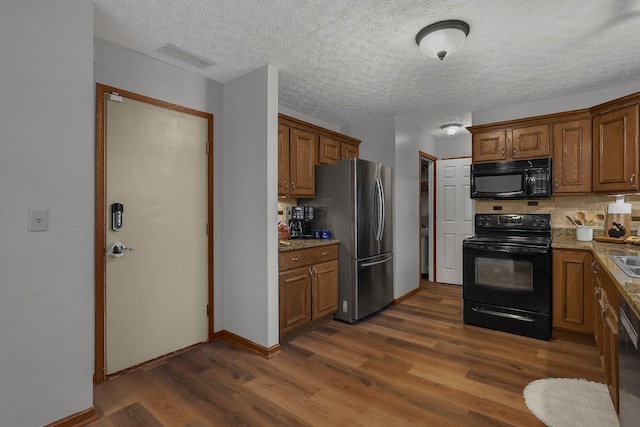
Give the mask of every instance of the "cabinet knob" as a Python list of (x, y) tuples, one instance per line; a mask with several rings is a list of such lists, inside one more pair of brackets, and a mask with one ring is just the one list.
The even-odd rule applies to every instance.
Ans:
[(636, 186), (635, 180), (636, 176), (635, 172), (634, 174), (631, 175), (630, 182), (632, 187), (635, 188)]
[(329, 252), (324, 251), (322, 252), (321, 253), (322, 256), (326, 256), (329, 255)]
[(591, 265), (593, 273), (595, 274), (599, 271), (600, 267), (598, 263), (594, 260)]
[(517, 156), (516, 155), (516, 149), (517, 148), (513, 147), (512, 152), (513, 157)]
[(555, 180), (555, 189), (557, 192), (559, 185), (559, 183), (557, 177)]
[(300, 258), (298, 257), (294, 257), (290, 259), (292, 260), (290, 261), (296, 262), (300, 261)]
[(501, 153), (504, 157), (505, 153), (505, 149), (504, 146), (501, 150)]

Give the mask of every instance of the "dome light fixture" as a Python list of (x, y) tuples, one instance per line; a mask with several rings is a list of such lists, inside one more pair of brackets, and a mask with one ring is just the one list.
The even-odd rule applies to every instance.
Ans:
[(448, 136), (452, 136), (457, 133), (457, 131), (463, 126), (460, 124), (447, 124), (440, 127), (443, 131), (447, 133)]
[(416, 42), (425, 55), (443, 60), (445, 56), (451, 55), (461, 47), (470, 31), (470, 27), (466, 22), (458, 20), (445, 20), (430, 25), (420, 30), (416, 36)]

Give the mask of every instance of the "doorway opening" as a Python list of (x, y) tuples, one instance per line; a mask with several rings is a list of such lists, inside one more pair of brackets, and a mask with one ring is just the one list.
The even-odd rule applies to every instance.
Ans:
[(435, 281), (435, 241), (433, 237), (435, 234), (435, 171), (436, 158), (424, 152), (419, 152), (420, 164), (420, 192), (419, 196), (420, 234), (420, 280)]

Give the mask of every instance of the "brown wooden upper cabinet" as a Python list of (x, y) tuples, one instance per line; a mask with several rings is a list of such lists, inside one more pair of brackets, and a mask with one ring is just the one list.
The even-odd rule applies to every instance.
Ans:
[(359, 148), (357, 144), (342, 142), (341, 151), (341, 157), (342, 159), (353, 158), (358, 158), (359, 154)]
[(313, 198), (315, 194), (315, 164), (333, 164), (344, 158), (358, 158), (360, 140), (280, 114), (278, 132), (278, 196), (301, 198)]
[(341, 142), (335, 139), (330, 138), (325, 136), (320, 136), (318, 164), (332, 164), (336, 163), (340, 160), (341, 156)]
[(477, 163), (482, 162), (525, 159), (545, 157), (550, 156), (550, 127), (548, 123), (524, 125), (523, 121), (513, 121), (487, 125), (474, 126), (467, 129), (472, 133), (472, 162)]
[(588, 110), (573, 117), (567, 117), (562, 121), (553, 123), (553, 135), (552, 139), (553, 153), (553, 168), (554, 194), (571, 194), (590, 193), (592, 189), (592, 155), (591, 132), (592, 124)]
[(640, 161), (638, 157), (640, 153), (638, 134), (638, 120), (639, 108), (637, 103), (640, 99), (635, 99), (635, 104), (630, 105), (629, 96), (594, 108), (593, 113), (593, 192), (637, 192), (639, 187), (638, 181), (640, 177)]
[(358, 147), (357, 143), (342, 141), (322, 135), (320, 135), (318, 162), (320, 164), (336, 164), (340, 159), (353, 158), (358, 158)]
[(279, 160), (278, 169), (278, 194), (282, 196), (304, 198), (310, 198), (314, 197), (315, 191), (315, 170), (316, 158), (317, 136), (310, 132), (280, 124), (278, 125), (278, 156)]

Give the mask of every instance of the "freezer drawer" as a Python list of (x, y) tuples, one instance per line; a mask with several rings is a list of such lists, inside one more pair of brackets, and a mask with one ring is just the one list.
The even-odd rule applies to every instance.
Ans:
[(385, 307), (391, 303), (393, 298), (393, 257), (391, 253), (388, 253), (378, 256), (356, 261), (356, 287), (354, 320), (359, 320)]

